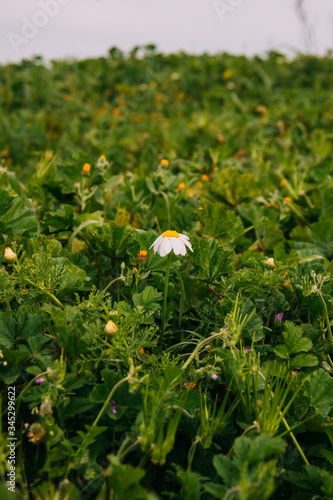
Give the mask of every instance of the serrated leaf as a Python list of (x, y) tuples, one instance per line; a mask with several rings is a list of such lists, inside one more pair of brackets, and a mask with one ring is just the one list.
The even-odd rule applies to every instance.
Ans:
[(176, 467), (177, 473), (177, 477), (182, 484), (184, 493), (183, 498), (189, 498), (192, 500), (200, 500), (201, 496), (200, 493), (201, 487), (200, 480), (204, 479), (197, 473), (189, 470), (185, 471), (179, 467)]
[(38, 351), (46, 344), (52, 340), (48, 337), (42, 336), (42, 334), (39, 334), (28, 338), (27, 341), (32, 353), (34, 353)]
[(4, 348), (11, 348), (15, 340), (15, 331), (16, 323), (15, 319), (10, 316), (5, 314), (4, 312), (0, 312), (0, 342)]
[(235, 457), (234, 462), (239, 465), (245, 462), (249, 462), (249, 465), (254, 465), (262, 461), (270, 458), (274, 455), (280, 454), (285, 449), (285, 442), (280, 438), (276, 438), (272, 437), (268, 434), (262, 434), (252, 439), (245, 436), (242, 436), (236, 439), (234, 445)]
[(256, 181), (252, 173), (239, 173), (239, 171), (232, 167), (227, 167), (221, 170), (220, 170), (213, 183), (211, 183), (210, 188), (212, 192), (217, 194), (227, 200), (232, 206), (236, 206), (243, 200), (254, 197), (256, 195), (260, 194), (260, 190), (256, 187)]
[(23, 200), (18, 195), (12, 195), (7, 191), (3, 189), (0, 189), (0, 233), (15, 237), (24, 236), (31, 237), (37, 235), (38, 229), (37, 220), (33, 210), (26, 207)]
[(145, 311), (154, 311), (160, 308), (160, 304), (157, 303), (163, 299), (163, 295), (156, 290), (156, 289), (151, 286), (147, 286), (143, 291), (144, 292), (134, 294), (132, 298), (134, 303), (135, 307), (139, 307), (139, 306), (143, 307)]
[(193, 248), (193, 254), (191, 254), (193, 264), (198, 270), (198, 279), (211, 282), (220, 278), (224, 274), (226, 274), (232, 271), (231, 261), (233, 261), (235, 253), (231, 250), (225, 249), (222, 244), (217, 239), (205, 236), (201, 238), (197, 237), (192, 237), (191, 240)]
[[(23, 349), (12, 351), (3, 349), (2, 351), (3, 357), (0, 364), (0, 379), (7, 384), (11, 384), (15, 382), (15, 380), (19, 377), (20, 373), (18, 366), (18, 364), (25, 360), (29, 357), (29, 353)], [(3, 365), (5, 361), (8, 365)]]
[(279, 228), (277, 224), (266, 217), (259, 221), (255, 226), (255, 231), (260, 245), (262, 249), (266, 250), (270, 249), (274, 249), (275, 247), (283, 242), (284, 238), (283, 232)]
[(315, 355), (306, 353), (304, 354), (301, 353), (292, 358), (292, 367), (296, 368), (297, 367), (301, 368), (304, 367), (313, 367), (318, 365), (318, 359)]
[(275, 354), (281, 358), (285, 359), (289, 359), (289, 354), (288, 349), (286, 345), (280, 345), (274, 348), (274, 350)]
[(17, 327), (18, 329), (19, 337), (29, 338), (42, 333), (42, 316), (39, 314), (33, 315), (35, 314), (30, 314), (23, 310), (18, 317), (18, 323)]
[(145, 476), (145, 471), (137, 467), (135, 468), (127, 464), (125, 465), (121, 464), (117, 457), (112, 455), (108, 457), (111, 463), (110, 472), (108, 478), (109, 484), (114, 494), (116, 499), (137, 500), (157, 500), (157, 497), (152, 493), (146, 492), (140, 484), (141, 479)]
[(225, 483), (229, 486), (231, 485), (232, 476), (236, 473), (237, 473), (237, 467), (231, 459), (226, 456), (222, 455), (215, 455), (213, 459), (213, 464), (216, 470), (218, 475), (223, 479)]
[(198, 216), (200, 221), (204, 227), (204, 232), (213, 237), (228, 238), (226, 239), (232, 240), (243, 232), (244, 228), (240, 217), (235, 215), (235, 213), (231, 210), (226, 209), (224, 205), (219, 203), (214, 203), (204, 202), (198, 212)]
[(333, 452), (329, 450), (325, 449), (321, 451), (322, 455), (329, 461), (332, 466), (333, 464)]
[(284, 341), (287, 347), (290, 354), (297, 353), (301, 351), (308, 352), (313, 346), (311, 340), (303, 336), (303, 332), (300, 326), (296, 325), (290, 321), (286, 321), (284, 325), (285, 329), (283, 335)]
[(248, 456), (248, 460), (250, 464), (254, 464), (270, 458), (275, 455), (281, 454), (284, 449), (286, 445), (282, 438), (272, 437), (268, 434), (262, 434), (252, 439), (251, 443)]
[(71, 229), (73, 226), (75, 213), (74, 211), (74, 207), (70, 205), (65, 205), (56, 211), (58, 212), (48, 212), (44, 215), (43, 224), (48, 227), (50, 232), (61, 231), (65, 231)]
[(96, 224), (83, 228), (82, 231), (92, 248), (96, 251), (101, 251), (111, 258), (117, 259), (128, 254), (128, 253), (137, 255), (139, 252), (139, 245), (132, 236), (133, 231), (127, 226), (119, 226), (113, 222), (105, 223), (101, 226), (96, 227)]
[(311, 408), (317, 413), (323, 417), (327, 416), (333, 407), (333, 380), (329, 374), (325, 370), (320, 369), (312, 373), (304, 383), (304, 396), (308, 401)]
[(82, 397), (73, 397), (75, 398), (71, 398), (69, 403), (64, 409), (64, 415), (67, 417), (71, 417), (81, 413), (83, 413), (91, 409), (94, 405), (94, 403), (93, 403), (86, 398)]
[(255, 307), (251, 300), (245, 297), (241, 301), (240, 306), (240, 310), (241, 316), (239, 321), (242, 322), (245, 318), (245, 324), (242, 330), (242, 335), (245, 340), (247, 336), (251, 342), (254, 338), (254, 343), (262, 339), (264, 335), (263, 330), (263, 321), (258, 315)]
[(203, 485), (204, 489), (204, 490), (213, 495), (213, 497), (218, 499), (220, 498), (224, 498), (225, 494), (227, 491), (227, 487), (218, 484), (212, 483), (206, 483)]

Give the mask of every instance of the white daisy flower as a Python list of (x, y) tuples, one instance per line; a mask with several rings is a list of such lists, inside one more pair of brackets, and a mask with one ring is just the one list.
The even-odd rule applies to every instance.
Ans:
[(153, 248), (154, 252), (159, 254), (162, 258), (168, 254), (173, 250), (176, 255), (182, 254), (183, 256), (187, 254), (186, 246), (192, 251), (192, 247), (188, 237), (185, 235), (171, 230), (167, 230), (160, 235), (149, 248)]

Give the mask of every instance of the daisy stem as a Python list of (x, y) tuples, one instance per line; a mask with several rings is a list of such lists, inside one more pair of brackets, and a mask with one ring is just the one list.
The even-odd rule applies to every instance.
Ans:
[(170, 268), (171, 256), (171, 252), (170, 252), (167, 257), (166, 277), (165, 278), (164, 297), (163, 302), (162, 321), (161, 326), (159, 343), (160, 351), (162, 350), (163, 338), (164, 338), (165, 324), (166, 310), (167, 300), (169, 281)]

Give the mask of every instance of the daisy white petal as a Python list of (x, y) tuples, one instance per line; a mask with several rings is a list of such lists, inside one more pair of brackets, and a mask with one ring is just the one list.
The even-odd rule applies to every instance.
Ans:
[(154, 252), (157, 253), (162, 257), (166, 256), (173, 250), (176, 255), (186, 255), (186, 246), (192, 251), (192, 247), (189, 241), (188, 236), (184, 235), (173, 230), (167, 230), (160, 235), (153, 243), (150, 247), (151, 248), (153, 247)]
[(175, 255), (177, 255), (182, 254), (183, 256), (182, 249), (183, 251), (183, 245), (184, 247), (182, 240), (181, 242), (179, 237), (178, 239), (174, 238), (176, 239), (172, 239), (172, 247), (174, 251)]
[(153, 243), (150, 247), (150, 248), (154, 247), (154, 251), (156, 254), (157, 249), (159, 245), (163, 240), (163, 236), (161, 234)]
[(180, 252), (180, 254), (184, 256), (185, 254), (186, 256), (186, 248), (183, 240), (181, 239), (180, 239), (178, 244)]
[(188, 241), (184, 241), (184, 244), (193, 252), (192, 246), (190, 242)]
[(163, 257), (170, 253), (172, 249), (172, 244), (169, 238), (164, 238), (164, 240), (161, 245), (159, 252), (161, 257)]

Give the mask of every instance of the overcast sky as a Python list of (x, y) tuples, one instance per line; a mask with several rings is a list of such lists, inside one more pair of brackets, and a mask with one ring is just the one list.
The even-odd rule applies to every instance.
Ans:
[(273, 49), (292, 54), (299, 52), (312, 52), (320, 55), (333, 48), (333, 0), (304, 0), (311, 29), (311, 41), (295, 8), (296, 0), (9, 0), (0, 0), (0, 63), (13, 62), (41, 54), (46, 60), (70, 57), (82, 58), (106, 55), (109, 48), (114, 45), (128, 52), (133, 46), (154, 43), (162, 52), (175, 52), (182, 50), (193, 53), (226, 51), (231, 53), (251, 55), (258, 54), (264, 55), (266, 51)]

